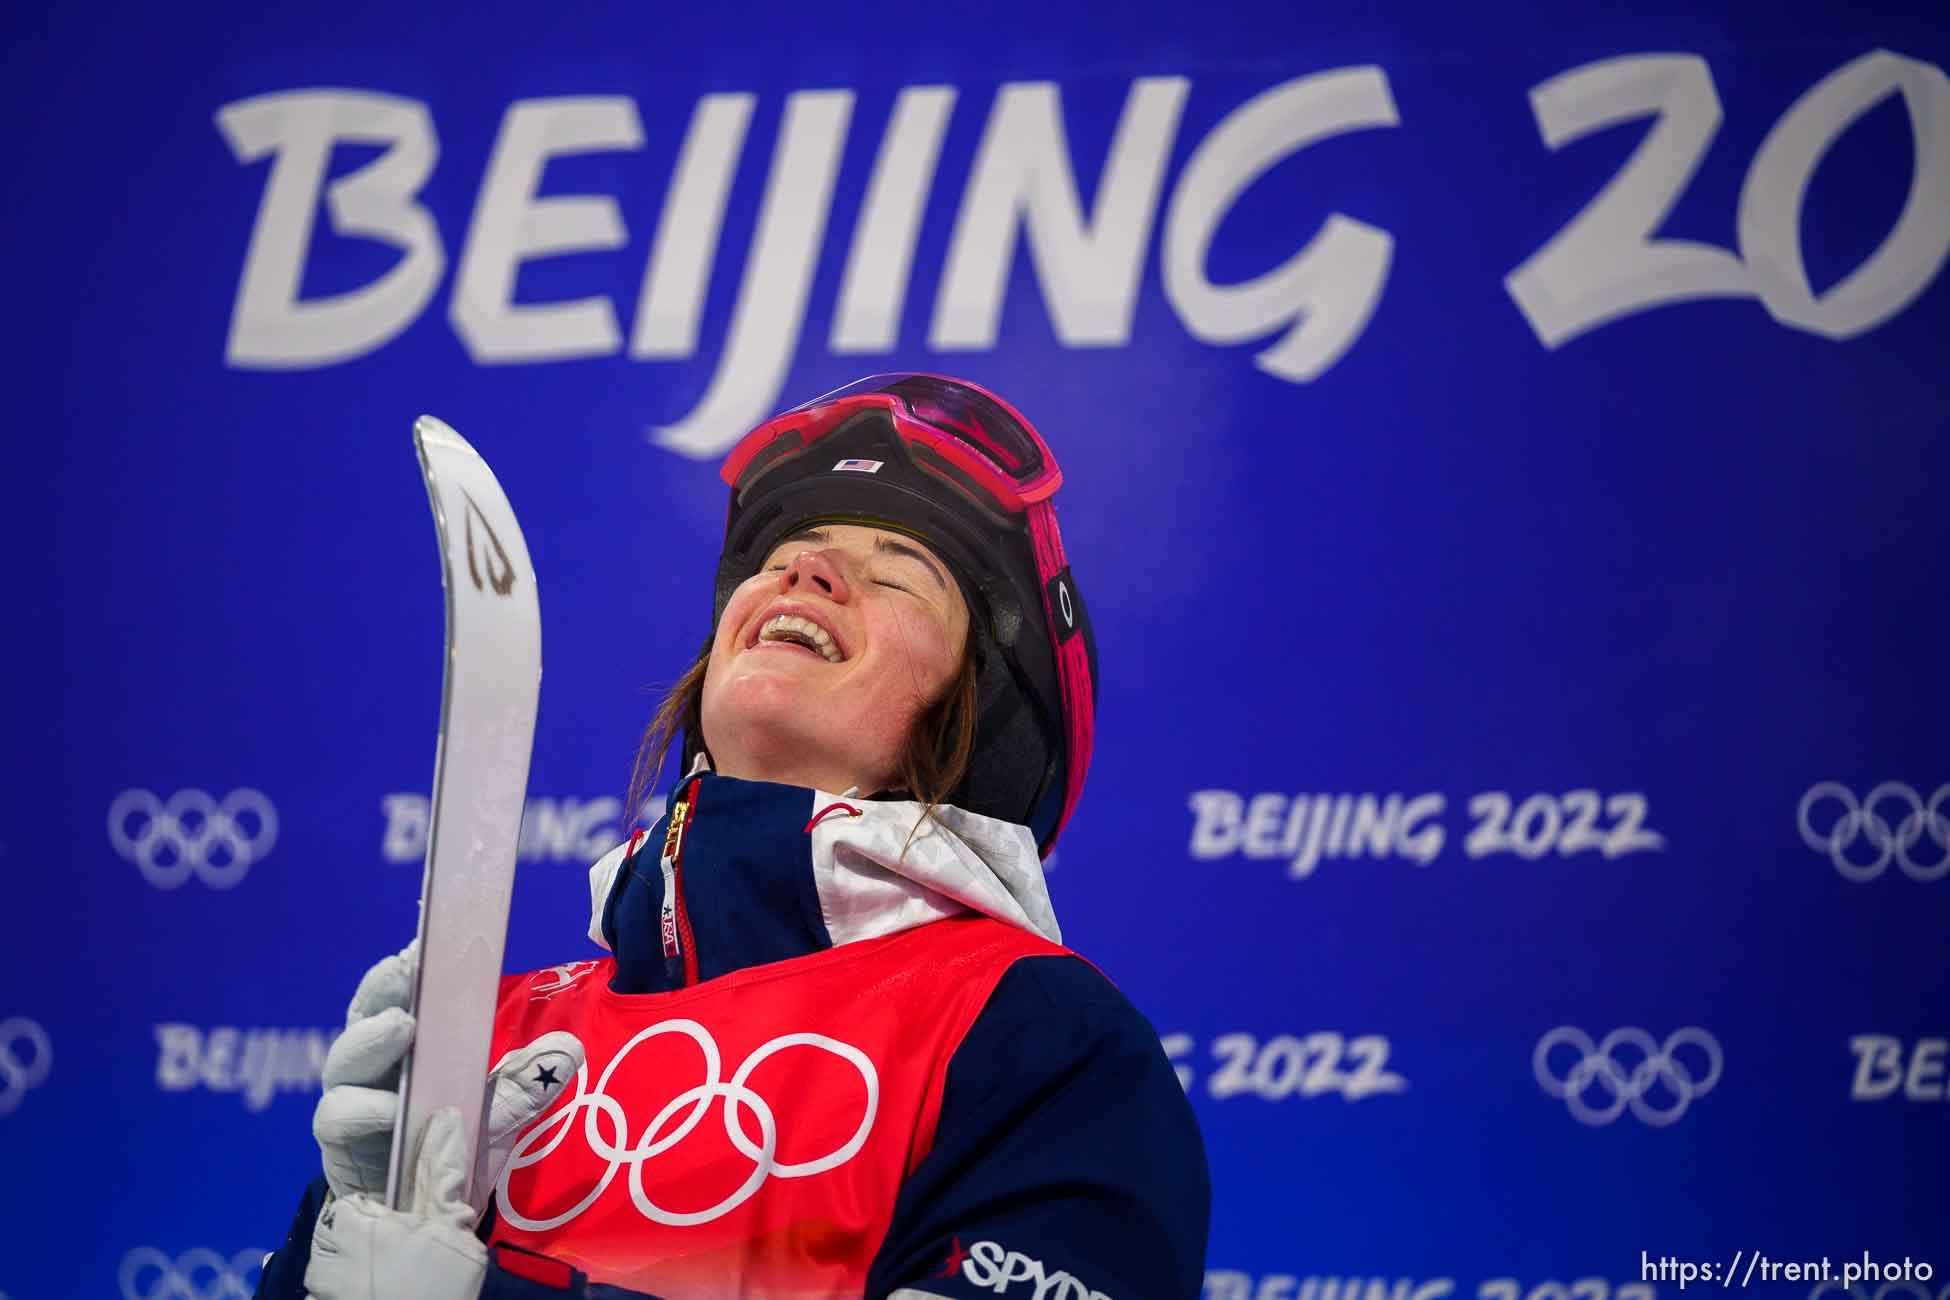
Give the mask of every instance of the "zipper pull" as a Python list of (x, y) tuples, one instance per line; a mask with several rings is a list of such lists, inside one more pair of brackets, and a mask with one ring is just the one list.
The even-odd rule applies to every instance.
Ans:
[(667, 976), (673, 987), (685, 987), (697, 981), (698, 968), (694, 938), (683, 899), (682, 850), (700, 779), (694, 778), (682, 795), (673, 801), (660, 860), (663, 889), (660, 917), (660, 935)]

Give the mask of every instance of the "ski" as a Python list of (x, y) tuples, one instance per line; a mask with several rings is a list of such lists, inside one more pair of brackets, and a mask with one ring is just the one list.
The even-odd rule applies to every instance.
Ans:
[(515, 515), (488, 464), (457, 432), (433, 416), (420, 416), (412, 428), (439, 539), (445, 600), (445, 657), (443, 691), (418, 928), (419, 960), (410, 1009), (417, 1020), (415, 1040), (402, 1072), (387, 1200), (396, 1209), (411, 1202), (412, 1156), (433, 1111), (457, 1106), (470, 1144), (469, 1203), (480, 1205), (490, 1190), (480, 1185), (484, 1091), (539, 694), (540, 624), (535, 574)]

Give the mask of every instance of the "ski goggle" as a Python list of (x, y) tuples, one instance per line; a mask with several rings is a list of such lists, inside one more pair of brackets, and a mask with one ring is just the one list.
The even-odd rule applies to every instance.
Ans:
[[(911, 373), (873, 375), (808, 401), (758, 426), (735, 447), (720, 469), (721, 478), (737, 492), (749, 471), (761, 470), (778, 455), (812, 445), (864, 410), (881, 409), (890, 414), (895, 433), (909, 446), (918, 465), (987, 498), (1009, 514), (1022, 514), (1032, 505), (1047, 500), (1062, 483), (1062, 473), (1046, 443), (1018, 413), (995, 396), (945, 377)], [(780, 440), (797, 437), (797, 444), (778, 445)]]

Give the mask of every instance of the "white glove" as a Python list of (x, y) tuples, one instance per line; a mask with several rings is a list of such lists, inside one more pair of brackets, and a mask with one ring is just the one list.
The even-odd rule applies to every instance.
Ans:
[(470, 1230), (476, 1212), (461, 1199), (467, 1173), (467, 1153), (457, 1108), (438, 1109), (430, 1119), (416, 1159), (413, 1205), (399, 1211), (387, 1209), (379, 1196), (360, 1194), (328, 1200), (314, 1228), (311, 1255), (303, 1282), (308, 1293), (319, 1300), (389, 1300), (409, 1296), (429, 1300), (478, 1300), (487, 1273), (487, 1251)]
[(346, 1028), (326, 1054), (321, 1081), (324, 1092), (314, 1114), (314, 1135), (320, 1146), (324, 1172), (333, 1195), (341, 1198), (359, 1194), (385, 1196), (393, 1128), (397, 1120), (399, 1068), (413, 1036), (414, 1020), (407, 1010), (417, 962), (417, 939), (398, 954), (383, 959), (365, 973), (348, 1008)]
[[(398, 953), (379, 962), (364, 975), (348, 1010), (347, 1028), (328, 1051), (321, 1078), (324, 1092), (314, 1114), (314, 1135), (320, 1146), (325, 1175), (335, 1197), (366, 1195), (383, 1202), (397, 1112), (399, 1067), (413, 1039), (415, 1020), (405, 1009), (417, 964), (416, 943)], [(503, 1056), (488, 1076), (487, 1150), (476, 1213), (482, 1210), (521, 1133), (541, 1115), (583, 1066), (586, 1052), (576, 1036), (565, 1031), (552, 1031)]]

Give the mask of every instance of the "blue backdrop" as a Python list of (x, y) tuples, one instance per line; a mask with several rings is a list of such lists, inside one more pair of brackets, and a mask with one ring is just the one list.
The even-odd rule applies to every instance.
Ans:
[[(1010, 396), (1046, 432), (1068, 471), (1060, 519), (1101, 639), (1100, 743), (1087, 794), (1049, 875), (1064, 930), (1155, 1022), (1204, 1127), (1216, 1189), (1206, 1289), (1212, 1300), (1635, 1300), (1678, 1292), (1666, 1255), (1768, 1294), (1840, 1294), (1843, 1262), (1912, 1265), (1851, 1295), (1950, 1296), (1950, 974), (1950, 706), (1943, 691), (1950, 367), (1950, 22), (1940, 7), (1650, 3), (1615, 13), (1425, 3), (1187, 11), (1006, 3), (974, 17), (763, 2), (745, 10), (213, 5), (140, 15), (65, 5), (8, 17), (6, 506), (8, 779), (0, 788), (7, 941), (0, 948), (0, 1293), (160, 1300), (244, 1294), (317, 1162), (308, 1127), (320, 1059), (359, 972), (413, 930), (442, 663), (437, 553), (407, 430), (422, 410), (450, 420), (490, 459), (523, 521), (543, 595), (545, 676), (509, 954), (512, 969), (588, 956), (583, 866), (617, 838), (629, 756), (655, 699), (704, 635), (724, 499), (715, 464), (746, 423), (864, 373), (909, 367), (965, 375)], [(1835, 1282), (1768, 1280), (1772, 1263), (1827, 1256)]]

